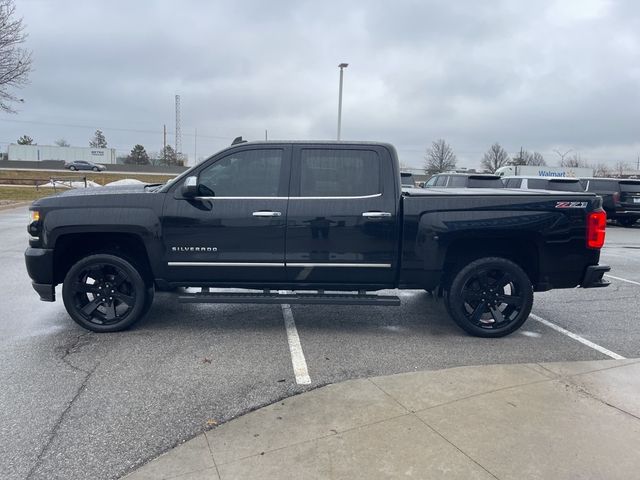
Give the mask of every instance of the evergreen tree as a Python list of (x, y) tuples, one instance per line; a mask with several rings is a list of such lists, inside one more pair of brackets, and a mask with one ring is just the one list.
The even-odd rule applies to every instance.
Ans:
[(23, 135), (17, 140), (17, 144), (20, 145), (34, 145), (33, 139), (29, 136), (27, 135)]
[(100, 129), (97, 129), (94, 135), (93, 139), (90, 140), (89, 145), (90, 147), (95, 148), (107, 148), (107, 142), (105, 137), (103, 133)]
[(132, 149), (129, 155), (125, 159), (125, 164), (144, 165), (149, 165), (150, 163), (149, 157), (144, 147), (140, 144), (136, 144)]

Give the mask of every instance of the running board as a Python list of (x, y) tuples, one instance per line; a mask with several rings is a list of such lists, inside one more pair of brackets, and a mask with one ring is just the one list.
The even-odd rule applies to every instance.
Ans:
[(365, 305), (400, 306), (400, 298), (396, 296), (387, 296), (372, 294), (310, 293), (278, 293), (274, 292), (262, 293), (244, 293), (240, 292), (220, 293), (213, 293), (204, 292), (183, 295), (179, 296), (179, 303), (206, 303), (249, 304), (308, 304), (315, 305), (319, 304), (340, 305)]

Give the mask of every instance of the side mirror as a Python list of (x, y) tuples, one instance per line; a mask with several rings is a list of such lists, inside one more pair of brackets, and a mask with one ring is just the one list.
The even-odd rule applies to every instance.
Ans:
[(198, 180), (196, 176), (188, 176), (185, 180), (182, 186), (181, 191), (183, 197), (188, 198), (193, 198), (197, 196), (198, 192)]

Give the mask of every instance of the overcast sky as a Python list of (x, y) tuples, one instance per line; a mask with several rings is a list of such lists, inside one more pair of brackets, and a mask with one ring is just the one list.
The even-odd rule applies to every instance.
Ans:
[(229, 144), (235, 136), (262, 140), (266, 128), (270, 139), (332, 139), (336, 137), (339, 62), (349, 62), (344, 81), (343, 138), (347, 140), (376, 140), (394, 142), (404, 164), (421, 167), (426, 147), (437, 138), (445, 138), (454, 149), (462, 166), (477, 167), (483, 152), (497, 140), (512, 154), (521, 147), (542, 152), (550, 165), (558, 161), (553, 149), (575, 149), (585, 160), (635, 163), (640, 151), (640, 2), (594, 0), (478, 1), (474, 0), (424, 1), (192, 1), (16, 0), (18, 12), (26, 22), (34, 63), (30, 84), (18, 94), (25, 99), (17, 115), (0, 114), (0, 148), (28, 133), (38, 144), (51, 144), (62, 136), (74, 145), (86, 146), (96, 127), (104, 130), (109, 145), (127, 153), (136, 142), (155, 152), (162, 147), (162, 124), (168, 125), (170, 143), (174, 143), (174, 94), (181, 94), (183, 151), (193, 158), (195, 128), (197, 132), (197, 157), (205, 157)]

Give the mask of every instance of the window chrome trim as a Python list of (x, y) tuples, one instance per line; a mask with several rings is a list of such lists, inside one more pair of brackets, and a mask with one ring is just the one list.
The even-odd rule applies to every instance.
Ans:
[(193, 197), (197, 200), (229, 200), (233, 199), (238, 200), (311, 200), (327, 200), (334, 199), (338, 200), (359, 199), (364, 199), (381, 197), (383, 193), (377, 193), (377, 194), (358, 196), (301, 196), (293, 197), (271, 196), (267, 197), (263, 196), (231, 197), (201, 196)]
[(339, 267), (358, 268), (391, 268), (391, 264), (387, 263), (383, 264), (373, 263), (287, 263), (286, 265), (289, 267), (312, 268), (318, 267), (341, 268)]
[(284, 267), (285, 263), (256, 262), (196, 262), (178, 261), (176, 262), (168, 262), (168, 266), (179, 267), (189, 266), (198, 267), (236, 267), (240, 266), (245, 267)]

